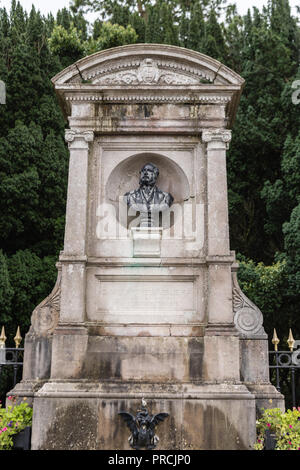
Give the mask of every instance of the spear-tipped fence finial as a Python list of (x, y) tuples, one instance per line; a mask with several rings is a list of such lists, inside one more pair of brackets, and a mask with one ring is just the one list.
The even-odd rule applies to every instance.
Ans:
[(21, 343), (22, 339), (20, 331), (20, 327), (18, 326), (17, 330), (16, 335), (14, 338), (14, 341), (17, 349), (18, 349)]
[(5, 329), (3, 325), (2, 327), (0, 339), (0, 349), (4, 349), (5, 347), (6, 340), (7, 338), (5, 334)]
[(273, 339), (272, 337), (272, 342), (274, 346), (274, 350), (277, 351), (278, 351), (278, 345), (280, 341), (277, 335), (276, 330), (274, 327)]
[(294, 340), (291, 328), (289, 330), (289, 336), (287, 341), (290, 351), (293, 351), (295, 340)]

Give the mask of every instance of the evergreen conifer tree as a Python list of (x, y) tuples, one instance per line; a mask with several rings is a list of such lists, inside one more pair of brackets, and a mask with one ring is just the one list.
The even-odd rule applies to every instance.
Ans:
[(12, 303), (14, 295), (14, 290), (12, 286), (10, 281), (8, 268), (7, 263), (7, 257), (0, 248), (0, 325), (7, 325), (11, 319)]
[(186, 43), (186, 47), (194, 50), (200, 52), (204, 52), (204, 46), (206, 34), (206, 30), (203, 12), (200, 1), (198, 0), (192, 5), (190, 16), (188, 35), (188, 39)]

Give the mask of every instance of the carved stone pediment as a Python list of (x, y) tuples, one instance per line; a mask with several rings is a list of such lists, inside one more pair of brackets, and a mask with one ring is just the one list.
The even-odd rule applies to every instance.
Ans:
[(240, 89), (245, 81), (236, 73), (218, 61), (201, 53), (174, 46), (159, 44), (136, 44), (132, 45), (122, 46), (98, 52), (82, 59), (64, 70), (54, 77), (52, 81), (56, 87), (65, 84), (83, 84), (128, 85), (190, 85), (200, 85), (204, 82), (214, 85), (233, 85)]
[(245, 79), (218, 61), (201, 53), (175, 46), (160, 44), (132, 44), (97, 52), (78, 61), (55, 76), (52, 82), (67, 117), (71, 114), (72, 102), (84, 101), (92, 104), (99, 103), (139, 103), (144, 102), (159, 103), (190, 103), (226, 105), (226, 118), (228, 127), (232, 126)]

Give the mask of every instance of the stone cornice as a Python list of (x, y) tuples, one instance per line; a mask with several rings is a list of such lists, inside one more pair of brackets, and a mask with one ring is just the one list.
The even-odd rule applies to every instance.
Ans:
[[(237, 87), (233, 86), (204, 86), (206, 87), (192, 86), (186, 87), (178, 86), (176, 89), (168, 87), (157, 87), (155, 90), (151, 87), (141, 87), (137, 86), (124, 89), (120, 87), (102, 87), (100, 92), (97, 86), (93, 85), (61, 85), (57, 86), (56, 91), (59, 97), (65, 116), (71, 116), (72, 103), (107, 104), (172, 104), (209, 105), (224, 106), (226, 110), (226, 126), (231, 127), (233, 123), (232, 119), (234, 118), (235, 114)], [(194, 115), (195, 120), (199, 120), (199, 116)]]
[(150, 102), (159, 103), (170, 102), (174, 103), (211, 104), (225, 104), (230, 103), (236, 90), (231, 87), (224, 88), (220, 91), (219, 87), (213, 87), (209, 89), (196, 87), (177, 87), (176, 91), (166, 87), (160, 87), (154, 90), (151, 88), (139, 87), (123, 90), (118, 87), (114, 88), (102, 88), (100, 92), (96, 87), (75, 85), (67, 87), (59, 85), (56, 89), (59, 95), (63, 97), (67, 102), (74, 101), (79, 102), (128, 103), (133, 103)]

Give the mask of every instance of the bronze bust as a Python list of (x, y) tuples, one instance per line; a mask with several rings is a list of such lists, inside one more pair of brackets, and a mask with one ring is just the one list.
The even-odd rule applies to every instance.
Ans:
[(140, 227), (153, 227), (158, 225), (157, 219), (158, 215), (167, 209), (169, 209), (173, 203), (174, 199), (172, 195), (162, 191), (155, 185), (159, 175), (159, 170), (153, 163), (147, 163), (140, 171), (140, 175), (139, 188), (129, 192), (124, 195), (125, 203), (126, 201), (128, 207), (141, 214), (141, 220)]

